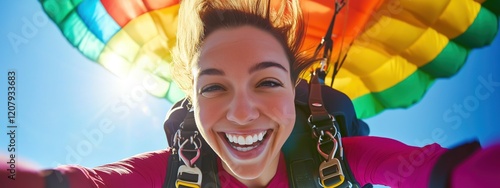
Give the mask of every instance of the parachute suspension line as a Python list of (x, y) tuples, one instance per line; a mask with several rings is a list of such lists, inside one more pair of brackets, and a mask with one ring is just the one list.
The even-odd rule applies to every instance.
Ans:
[[(345, 15), (344, 22), (342, 30), (341, 28), (342, 33), (341, 35), (342, 37), (339, 50), (339, 55), (338, 53), (337, 59), (334, 65), (334, 70), (332, 73), (331, 79), (330, 82), (330, 87), (334, 88), (333, 87), (333, 83), (337, 74), (344, 63), (346, 58), (348, 54), (348, 52), (353, 43), (352, 41), (346, 49), (347, 49), (344, 54), (343, 52), (343, 48), (345, 39), (345, 34), (347, 26), (349, 13), (349, 1), (347, 0), (347, 3), (345, 3), (341, 6), (345, 6), (347, 5), (345, 12), (346, 17)], [(342, 59), (340, 59), (341, 57), (342, 56)], [(340, 10), (341, 9), (337, 10), (340, 11)]]
[[(333, 48), (333, 43), (332, 37), (333, 29), (335, 24), (335, 20), (338, 14), (346, 4), (346, 0), (335, 0), (335, 10), (328, 28), (325, 34), (320, 43), (316, 49), (314, 53), (314, 57), (321, 61), (320, 62), (320, 66), (319, 71), (316, 71), (321, 84), (325, 84), (324, 83), (327, 73), (328, 68), (331, 58), (331, 56)], [(338, 70), (337, 65), (338, 61), (334, 67), (334, 76)], [(322, 57), (318, 57), (321, 52), (322, 49)], [(334, 77), (332, 77), (333, 81)]]

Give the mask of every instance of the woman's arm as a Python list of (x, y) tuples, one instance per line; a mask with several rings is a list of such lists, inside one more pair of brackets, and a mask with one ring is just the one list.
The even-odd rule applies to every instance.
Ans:
[(437, 144), (428, 145), (422, 148), (418, 147), (409, 146), (396, 140), (385, 138), (369, 136), (361, 136), (359, 137), (349, 137), (343, 138), (344, 153), (357, 181), (362, 185), (369, 183), (385, 185), (393, 187), (428, 187), (429, 178), (432, 170), (439, 157), (448, 150)]
[(36, 165), (18, 158), (17, 160), (10, 162), (11, 158), (13, 160), (10, 156), (6, 155), (3, 152), (0, 156), (0, 187), (17, 188), (23, 188), (27, 187), (32, 188), (44, 188), (44, 182), (45, 184), (44, 178), (45, 174), (42, 173), (39, 169), (35, 167)]
[(451, 176), (451, 180), (447, 184), (454, 188), (487, 187), (498, 187), (500, 178), (500, 143), (476, 151), (470, 156), (461, 163), (452, 171)]
[[(170, 154), (168, 150), (158, 150), (160, 151), (149, 152), (137, 155), (117, 162), (104, 165), (93, 168), (87, 168), (77, 165), (64, 165), (53, 169), (40, 171), (25, 166), (17, 167), (16, 180), (7, 179), (5, 172), (1, 172), (2, 177), (0, 181), (0, 185), (13, 188), (30, 187), (37, 187), (42, 188), (49, 184), (53, 187), (63, 187), (68, 184), (70, 188), (85, 188), (106, 187), (110, 188), (117, 187), (162, 187), (165, 177), (167, 168), (168, 160)], [(0, 165), (1, 168), (5, 165)]]
[[(363, 185), (367, 183), (387, 185), (392, 187), (451, 187), (456, 188), (467, 187), (493, 187), (498, 185), (498, 178), (500, 178), (500, 144), (495, 145), (485, 148), (471, 147), (478, 144), (470, 143), (464, 144), (456, 148), (448, 150), (435, 143), (422, 147), (417, 147), (409, 146), (398, 141), (386, 138), (366, 136), (364, 137), (348, 137), (343, 139), (344, 147), (344, 151), (351, 169), (359, 183)], [(430, 184), (431, 177), (433, 179), (432, 186)]]
[(79, 166), (65, 166), (57, 167), (56, 170), (57, 170), (67, 177), (69, 183), (71, 188), (105, 187), (161, 187), (165, 178), (168, 161), (170, 153), (166, 150), (159, 150), (161, 151), (150, 152), (141, 154), (125, 159), (121, 161), (93, 168), (87, 168)]

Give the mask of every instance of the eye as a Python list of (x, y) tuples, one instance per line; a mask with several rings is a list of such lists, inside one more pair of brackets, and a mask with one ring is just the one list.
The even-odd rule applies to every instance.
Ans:
[(211, 84), (206, 86), (201, 89), (200, 94), (206, 97), (210, 97), (215, 95), (217, 93), (223, 91), (227, 90), (226, 89), (220, 85), (216, 84)]
[(284, 85), (281, 82), (275, 79), (266, 79), (262, 81), (256, 86), (259, 87), (268, 87), (272, 88), (277, 87), (281, 87)]

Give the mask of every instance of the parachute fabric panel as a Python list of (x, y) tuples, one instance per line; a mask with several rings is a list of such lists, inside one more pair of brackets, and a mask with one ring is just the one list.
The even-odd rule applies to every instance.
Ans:
[[(369, 118), (386, 109), (409, 107), (421, 100), (437, 78), (448, 78), (456, 74), (467, 60), (470, 50), (488, 45), (497, 36), (500, 10), (500, 0), (400, 0), (396, 1), (390, 0), (350, 0), (337, 16), (333, 33), (334, 46), (331, 64), (347, 55), (344, 63), (334, 81), (332, 87), (345, 93), (352, 99), (359, 118)], [(181, 99), (184, 95), (172, 80), (169, 74), (171, 58), (170, 49), (175, 45), (179, 4), (177, 0), (41, 0), (41, 4), (47, 14), (59, 28), (68, 41), (89, 59), (100, 64), (114, 74), (127, 81), (140, 83), (151, 95), (165, 98), (172, 102)], [(334, 12), (334, 0), (300, 0), (307, 22), (307, 32), (303, 50), (312, 52), (324, 35)], [(333, 71), (328, 71), (325, 83), (331, 83)]]
[(180, 100), (184, 95), (180, 89), (173, 83), (169, 74), (170, 50), (175, 44), (179, 2), (175, 0), (165, 1), (152, 1), (132, 0), (128, 1), (110, 0), (80, 0), (76, 1), (66, 0), (41, 0), (42, 6), (51, 19), (55, 22), (69, 42), (90, 60), (98, 63), (117, 76), (130, 82), (135, 82), (142, 85), (151, 95), (165, 98), (170, 101)]
[[(489, 44), (497, 34), (498, 28), (498, 16), (480, 4), (472, 0), (462, 1), (451, 0), (439, 1), (416, 1), (404, 0), (402, 1), (385, 1), (372, 13), (372, 17), (368, 20), (363, 31), (355, 38), (342, 68), (336, 77), (333, 87), (347, 94), (353, 101), (359, 118), (367, 118), (375, 115), (386, 109), (395, 108), (403, 108), (411, 106), (420, 100), (436, 78), (446, 78), (455, 75), (466, 61), (469, 51)], [(355, 0), (351, 0), (347, 6), (355, 6), (362, 3)], [(326, 79), (326, 83), (331, 82), (331, 72)], [(334, 54), (333, 60), (338, 58), (338, 54)]]

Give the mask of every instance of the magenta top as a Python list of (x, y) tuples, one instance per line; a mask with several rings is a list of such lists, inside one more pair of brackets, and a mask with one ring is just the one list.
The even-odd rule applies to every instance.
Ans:
[[(409, 146), (395, 140), (377, 137), (343, 137), (344, 152), (348, 162), (358, 182), (362, 185), (367, 183), (387, 185), (393, 187), (427, 187), (430, 173), (439, 156), (447, 150), (436, 144), (429, 145), (422, 148)], [(72, 188), (103, 187), (138, 187), (161, 187), (164, 182), (169, 156), (170, 154), (168, 150), (161, 150), (142, 154), (114, 163), (105, 165), (90, 169), (79, 166), (64, 166), (56, 168), (68, 176)], [(278, 166), (278, 169), (275, 175), (267, 187), (288, 187), (288, 176), (284, 157), (282, 153)], [(235, 178), (229, 175), (222, 167), (219, 158), (218, 163), (218, 171), (220, 179), (220, 183), (222, 187), (246, 187)]]
[[(437, 160), (447, 150), (436, 143), (421, 148), (406, 145), (398, 141), (386, 138), (368, 136), (343, 138), (344, 153), (357, 181), (362, 185), (369, 183), (385, 185), (393, 187), (428, 187), (431, 171)], [(80, 166), (66, 165), (55, 168), (68, 177), (71, 188), (109, 187), (162, 187), (165, 178), (168, 161), (170, 155), (169, 150), (160, 150), (141, 154), (113, 163), (93, 168), (87, 168)], [(478, 150), (454, 169), (451, 175), (451, 187), (489, 187), (493, 185), (497, 185), (497, 181), (500, 176), (500, 159), (500, 144), (487, 148)], [(0, 178), (0, 185), (16, 183), (13, 187), (42, 187), (43, 177), (33, 175), (33, 172), (22, 166), (18, 166), (17, 171), (18, 180), (10, 181), (6, 178)], [(288, 177), (284, 157), (281, 153), (277, 171), (267, 187), (288, 187)], [(222, 168), (220, 160), (218, 158), (218, 173), (221, 187), (245, 187), (240, 182), (230, 175)], [(8, 171), (2, 170), (0, 175), (7, 176)], [(19, 180), (24, 177), (29, 177), (30, 181)], [(6, 164), (0, 164), (0, 168), (4, 169)]]

